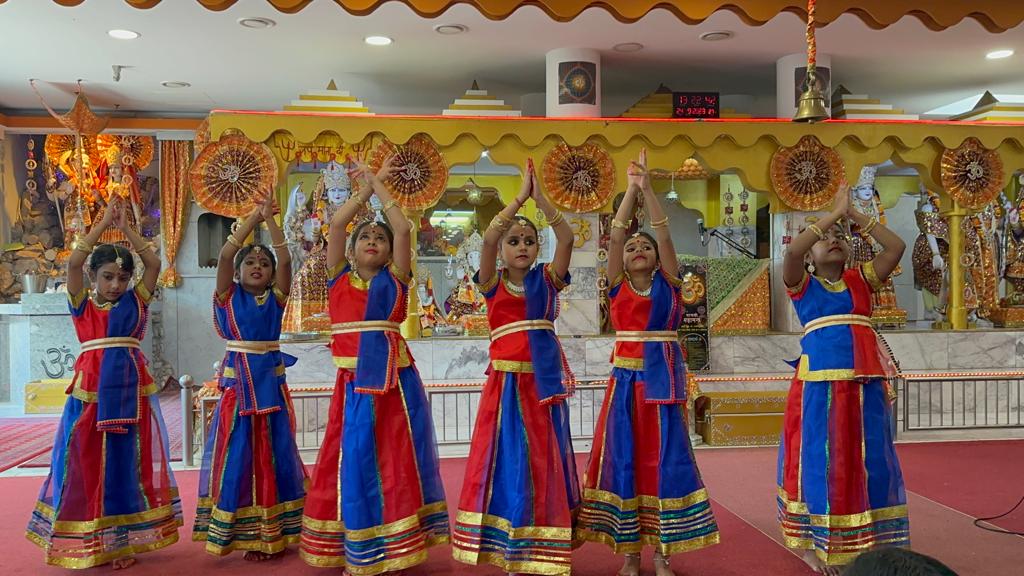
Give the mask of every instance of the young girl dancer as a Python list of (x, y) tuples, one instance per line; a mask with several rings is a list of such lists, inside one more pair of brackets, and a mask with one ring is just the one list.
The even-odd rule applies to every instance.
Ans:
[[(67, 285), (70, 311), (81, 349), (51, 456), (51, 467), (28, 527), (27, 537), (46, 551), (46, 563), (69, 568), (87, 568), (111, 562), (116, 570), (136, 563), (133, 555), (162, 548), (176, 542), (182, 521), (177, 489), (169, 464), (167, 436), (153, 382), (140, 347), (146, 328), (148, 307), (161, 268), (152, 246), (129, 227), (123, 202), (114, 196), (101, 219), (84, 238), (77, 239), (68, 260)], [(133, 252), (118, 245), (93, 245), (112, 223), (124, 234), (145, 266), (141, 280), (131, 287), (134, 268)], [(90, 289), (83, 284), (83, 266), (88, 258)]]
[[(644, 545), (655, 547), (654, 560), (657, 576), (672, 576), (668, 556), (705, 547), (719, 542), (717, 527), (690, 445), (685, 409), (687, 387), (685, 361), (676, 333), (682, 319), (681, 280), (668, 224), (646, 174), (646, 151), (641, 151), (639, 161), (630, 166), (627, 191), (612, 223), (608, 264), (610, 315), (617, 335), (613, 359), (614, 367), (603, 404), (584, 481), (584, 493), (578, 533), (581, 539), (604, 543), (626, 558), (619, 576), (638, 576), (640, 569), (640, 553)], [(628, 237), (638, 194), (642, 194), (657, 238), (639, 230)]]
[[(398, 326), (406, 319), (411, 259), (410, 224), (382, 182), (393, 170), (390, 158), (376, 175), (360, 164), (352, 175), (363, 187), (335, 213), (331, 221), (327, 257), (333, 358), (338, 370), (326, 434), (315, 467), (303, 517), (301, 555), (312, 566), (344, 567), (347, 574), (366, 575), (396, 572), (426, 561), (428, 546), (448, 542), (448, 517), (430, 411), (423, 385)], [(348, 260), (345, 253), (348, 224), (373, 193), (377, 193), (390, 223), (367, 221), (355, 226)]]
[[(218, 387), (223, 392), (213, 416), (200, 473), (199, 496), (192, 540), (205, 541), (208, 553), (224, 556), (234, 550), (245, 550), (245, 560), (260, 561), (282, 552), (287, 544), (299, 541), (306, 474), (295, 443), (294, 414), (285, 379), (285, 366), (294, 360), (279, 351), (281, 322), (291, 280), (290, 254), (283, 233), (274, 218), (273, 195), (246, 219), (221, 248), (218, 262), (216, 291), (213, 298), (214, 323), (219, 335), (227, 341)], [(273, 251), (262, 244), (242, 244), (262, 219), (270, 230)]]
[[(868, 218), (851, 208), (849, 186), (842, 184), (833, 211), (804, 230), (791, 243), (783, 262), (783, 279), (803, 327), (802, 352), (788, 398), (778, 462), (779, 516), (786, 544), (792, 548), (805, 550), (804, 559), (816, 572), (834, 575), (861, 552), (877, 547), (910, 545), (904, 483), (893, 444), (889, 390), (886, 378), (895, 374), (894, 366), (871, 326), (871, 291), (878, 291), (899, 262), (906, 244), (877, 220)], [(880, 243), (885, 250), (858, 268), (845, 268), (851, 252), (839, 220), (845, 216)]]
[[(453, 535), (453, 552), (455, 559), (470, 564), (490, 563), (512, 573), (569, 574), (574, 522), (579, 502), (579, 490), (565, 402), (574, 384), (553, 327), (558, 311), (557, 293), (569, 283), (568, 269), (573, 243), (572, 229), (541, 192), (532, 162), (528, 163), (520, 195), (494, 218), (485, 233), (480, 268), (476, 280), (486, 298), (491, 335), (489, 376), (482, 393)], [(516, 213), (531, 196), (554, 230), (557, 243), (552, 263), (535, 267), (539, 246), (536, 226)], [(499, 251), (505, 266), (495, 267)]]

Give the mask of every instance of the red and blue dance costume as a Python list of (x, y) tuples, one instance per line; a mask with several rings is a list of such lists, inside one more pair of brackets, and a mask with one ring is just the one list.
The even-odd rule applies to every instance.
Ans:
[(213, 416), (200, 472), (198, 502), (192, 540), (206, 542), (206, 551), (216, 555), (225, 555), (234, 550), (257, 551), (269, 554), (281, 552), (287, 544), (299, 541), (306, 476), (295, 441), (294, 413), (285, 378), (285, 366), (293, 364), (293, 359), (278, 350), (285, 296), (275, 288), (259, 296), (250, 294), (235, 282), (225, 293), (213, 296), (214, 323), (219, 335), (228, 341), (217, 385), (222, 394)]
[(806, 274), (798, 287), (787, 290), (805, 330), (801, 343), (802, 351), (788, 397), (778, 461), (778, 510), (785, 543), (790, 548), (812, 550), (828, 565), (848, 564), (859, 554), (876, 547), (909, 546), (909, 529), (904, 484), (893, 442), (890, 396), (887, 379), (895, 374), (895, 366), (870, 323), (871, 292), (882, 287), (870, 261), (857, 269), (848, 269), (835, 285)]
[(504, 271), (498, 271), (490, 282), (480, 286), (487, 302), (491, 339), (489, 373), (480, 400), (453, 536), (453, 555), (457, 560), (470, 564), (489, 563), (509, 572), (544, 574), (569, 574), (574, 538), (573, 533), (580, 497), (565, 399), (572, 393), (573, 380), (552, 327), (558, 312), (558, 292), (568, 284), (569, 278), (557, 278), (547, 266), (536, 266), (526, 274), (521, 295), (508, 288)]
[(369, 282), (364, 281), (347, 265), (329, 273), (329, 307), (332, 324), (332, 355), (338, 371), (326, 432), (314, 471), (303, 518), (300, 555), (310, 566), (343, 567), (352, 575), (369, 575), (406, 569), (426, 561), (428, 547), (449, 542), (448, 516), (431, 414), (423, 384), (398, 327), (407, 317), (408, 278), (399, 278), (391, 267), (380, 270)]
[(96, 304), (85, 288), (79, 295), (69, 295), (69, 305), (75, 330), (82, 346), (52, 452), (50, 473), (46, 479), (28, 527), (27, 537), (46, 551), (46, 563), (69, 568), (88, 568), (167, 546), (178, 540), (178, 528), (182, 523), (180, 501), (169, 461), (168, 438), (156, 394), (157, 390), (147, 370), (145, 358), (139, 346), (145, 332), (151, 295), (140, 283), (123, 294), (115, 304)]
[(585, 477), (583, 499), (577, 534), (583, 540), (605, 543), (617, 553), (639, 553), (646, 544), (664, 556), (699, 549), (719, 542), (719, 535), (706, 490), (697, 467), (689, 439), (686, 417), (687, 382), (684, 357), (676, 332), (682, 320), (681, 281), (659, 270), (654, 276), (649, 296), (640, 295), (621, 277), (609, 290), (611, 320), (617, 332), (612, 373), (604, 400)]

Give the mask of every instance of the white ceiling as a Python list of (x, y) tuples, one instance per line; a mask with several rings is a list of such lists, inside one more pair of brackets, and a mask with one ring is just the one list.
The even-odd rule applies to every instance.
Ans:
[[(0, 5), (0, 110), (20, 112), (42, 108), (27, 81), (38, 77), (43, 95), (57, 110), (70, 107), (75, 80), (81, 78), (94, 106), (149, 113), (204, 114), (214, 108), (278, 110), (302, 90), (323, 88), (332, 77), (378, 113), (439, 113), (475, 79), (496, 96), (518, 106), (520, 95), (544, 91), (544, 53), (554, 48), (578, 46), (603, 50), (604, 115), (616, 115), (662, 82), (677, 90), (709, 90), (753, 96), (750, 113), (774, 116), (775, 60), (804, 48), (804, 25), (796, 15), (783, 14), (761, 27), (749, 27), (726, 11), (697, 26), (687, 26), (665, 10), (656, 10), (635, 24), (621, 24), (602, 9), (590, 9), (570, 23), (553, 22), (538, 8), (524, 7), (504, 21), (489, 21), (466, 4), (457, 4), (436, 20), (422, 19), (401, 3), (387, 3), (368, 17), (354, 17), (328, 1), (315, 2), (293, 16), (276, 12), (263, 0), (242, 0), (223, 12), (207, 11), (194, 0), (166, 1), (149, 10), (132, 9), (122, 0), (92, 0), (68, 9), (47, 0), (13, 0)], [(933, 32), (909, 17), (882, 31), (872, 30), (849, 14), (819, 31), (819, 52), (832, 55), (834, 81), (917, 114), (989, 89), (999, 93), (1024, 94), (1024, 26), (1001, 34), (990, 34), (970, 18), (944, 32)], [(278, 22), (275, 28), (257, 31), (240, 27), (237, 18), (265, 16)], [(468, 25), (469, 33), (443, 37), (431, 29), (442, 22)], [(733, 40), (710, 43), (696, 39), (700, 33), (722, 29), (735, 31)], [(107, 29), (126, 28), (141, 32), (142, 38), (124, 42), (107, 37)], [(374, 33), (392, 36), (396, 43), (384, 48), (367, 47), (361, 39)], [(1002, 61), (986, 61), (983, 54), (995, 48), (1015, 48), (1018, 55)], [(621, 42), (642, 42), (646, 49), (629, 55), (613, 52), (610, 47)], [(165, 80), (188, 81), (191, 88), (170, 89), (159, 86)], [(120, 82), (112, 82), (113, 64), (127, 65)]]

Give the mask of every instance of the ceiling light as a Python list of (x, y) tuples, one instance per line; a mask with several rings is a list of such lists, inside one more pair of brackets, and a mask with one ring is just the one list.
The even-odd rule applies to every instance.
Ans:
[(130, 40), (139, 38), (141, 35), (137, 32), (129, 30), (123, 29), (112, 29), (107, 32), (110, 37), (121, 40)]
[(644, 48), (643, 44), (636, 42), (627, 42), (614, 45), (613, 50), (620, 52), (627, 53), (640, 51)]
[(485, 148), (481, 153), (480, 157), (483, 158), (488, 158), (489, 156), (489, 150)]
[(186, 88), (191, 86), (191, 84), (187, 82), (181, 81), (164, 81), (160, 84), (167, 88)]
[(700, 40), (712, 42), (731, 39), (734, 35), (734, 32), (722, 30), (720, 31), (713, 31), (704, 33), (699, 36)]
[(364, 42), (369, 45), (374, 46), (385, 46), (389, 45), (394, 41), (390, 38), (385, 36), (369, 36), (364, 38)]
[(260, 17), (244, 17), (237, 20), (238, 24), (246, 28), (255, 29), (265, 29), (273, 27), (277, 24), (275, 21), (268, 18)]
[(991, 60), (1000, 59), (1006, 58), (1012, 56), (1015, 52), (1011, 49), (1002, 49), (993, 51), (986, 54), (986, 58)]
[(467, 32), (470, 29), (466, 26), (461, 24), (440, 24), (433, 27), (435, 32), (442, 35), (455, 35)]

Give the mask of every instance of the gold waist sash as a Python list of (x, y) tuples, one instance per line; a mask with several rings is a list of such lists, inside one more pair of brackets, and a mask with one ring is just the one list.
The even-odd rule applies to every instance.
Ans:
[(678, 334), (674, 331), (666, 330), (664, 331), (616, 331), (616, 343), (623, 342), (678, 342)]
[(81, 344), (81, 352), (110, 348), (133, 348), (137, 349), (141, 347), (138, 339), (130, 337), (108, 337), (90, 340)]
[(280, 347), (279, 341), (254, 341), (232, 340), (227, 342), (226, 347), (226, 351), (254, 354), (265, 354), (274, 351), (278, 351)]
[(854, 314), (842, 314), (821, 317), (807, 323), (804, 328), (804, 336), (816, 330), (826, 327), (844, 325), (859, 325), (874, 328), (870, 318), (866, 316)]
[(400, 324), (396, 322), (379, 320), (377, 321), (360, 321), (331, 324), (331, 335), (355, 333), (366, 331), (400, 332)]
[(510, 323), (494, 329), (490, 333), (490, 337), (492, 341), (511, 334), (532, 330), (549, 330), (554, 331), (554, 323), (548, 320), (525, 320)]

